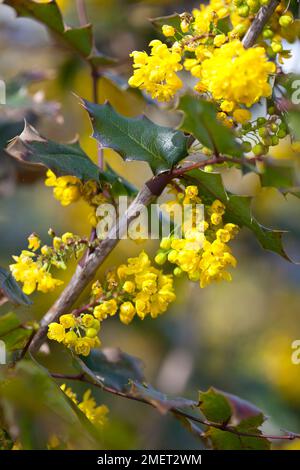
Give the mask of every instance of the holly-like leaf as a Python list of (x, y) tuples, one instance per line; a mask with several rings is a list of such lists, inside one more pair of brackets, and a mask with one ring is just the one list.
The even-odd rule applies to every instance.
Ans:
[(184, 112), (184, 116), (180, 128), (187, 132), (191, 133), (194, 137), (206, 147), (212, 150), (216, 153), (238, 157), (242, 157), (243, 153), (241, 146), (236, 140), (231, 130), (221, 124), (217, 117), (217, 113), (215, 105), (213, 103), (200, 99), (193, 95), (185, 95), (180, 100), (179, 109)]
[(29, 299), (23, 292), (18, 284), (15, 280), (11, 273), (4, 269), (5, 268), (0, 267), (0, 292), (8, 299), (15, 304), (29, 305), (32, 303)]
[(137, 160), (147, 162), (156, 174), (170, 169), (187, 155), (187, 138), (181, 131), (177, 131), (170, 128), (157, 125), (144, 116), (136, 118), (127, 118), (117, 113), (109, 103), (102, 105), (97, 105), (84, 100), (84, 105), (90, 116), (93, 127), (93, 137), (99, 141), (104, 147), (108, 147), (114, 150), (120, 154), (124, 160)]
[(202, 412), (208, 420), (213, 422), (220, 423), (226, 423), (230, 419), (232, 414), (232, 410), (228, 400), (225, 396), (217, 392), (211, 387), (207, 392), (200, 392), (199, 399), (199, 405)]
[(107, 348), (102, 350), (96, 349), (92, 350), (89, 356), (85, 358), (76, 358), (81, 369), (95, 382), (104, 386), (120, 392), (125, 392), (130, 390), (130, 381), (134, 380), (143, 381), (144, 379), (141, 361), (139, 359), (129, 355), (116, 348)]
[(18, 16), (29, 17), (38, 21), (45, 25), (49, 30), (62, 39), (65, 44), (76, 52), (94, 68), (101, 67), (111, 67), (116, 65), (117, 61), (110, 57), (103, 55), (96, 49), (92, 27), (90, 24), (75, 28), (71, 28), (65, 24), (60, 10), (55, 0), (51, 0), (46, 3), (39, 3), (32, 0), (5, 0), (4, 3), (14, 8)]
[(84, 181), (89, 180), (94, 180), (98, 181), (101, 176), (99, 168), (91, 161), (81, 148), (77, 142), (69, 144), (60, 144), (44, 138), (30, 125), (25, 122), (25, 127), (22, 133), (13, 139), (6, 149), (8, 154), (17, 159), (28, 164), (41, 165), (52, 170), (56, 176), (71, 175), (75, 176)]
[(216, 199), (220, 200), (226, 207), (225, 220), (236, 224), (242, 227), (246, 227), (252, 231), (263, 248), (278, 254), (291, 262), (283, 247), (282, 240), (282, 236), (285, 231), (269, 229), (259, 224), (252, 214), (251, 208), (252, 198), (247, 196), (240, 196), (228, 193), (224, 187), (221, 175), (218, 173), (209, 173), (198, 169), (186, 173), (187, 178), (191, 178), (192, 184), (198, 184), (199, 192), (205, 201), (210, 202)]

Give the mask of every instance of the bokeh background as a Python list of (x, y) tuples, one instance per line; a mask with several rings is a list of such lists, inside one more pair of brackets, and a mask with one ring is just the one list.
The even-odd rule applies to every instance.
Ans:
[[(233, 282), (212, 285), (202, 290), (195, 284), (177, 280), (178, 300), (165, 315), (155, 320), (135, 321), (128, 327), (113, 318), (106, 322), (102, 332), (102, 345), (118, 347), (143, 359), (148, 380), (162, 391), (196, 399), (198, 389), (204, 390), (211, 385), (238, 395), (255, 403), (270, 417), (265, 426), (265, 432), (278, 432), (281, 428), (300, 432), (300, 367), (291, 363), (291, 343), (300, 337), (300, 267), (263, 250), (245, 229), (232, 246), (239, 263), (233, 274)], [(50, 37), (43, 26), (28, 19), (16, 19), (12, 9), (0, 4), (0, 78), (7, 83), (7, 106), (0, 106), (0, 148), (22, 130), (24, 117), (48, 138), (64, 142), (79, 134), (81, 145), (96, 162), (96, 145), (92, 138), (90, 124), (75, 95), (92, 99), (91, 81), (87, 67)], [(108, 99), (123, 115), (132, 116), (144, 112), (159, 124), (175, 124), (179, 117), (165, 106), (159, 111), (152, 102), (146, 103), (140, 95), (126, 86), (131, 67), (130, 51), (145, 49), (150, 40), (159, 36), (148, 19), (169, 13), (189, 11), (200, 2), (182, 1), (86, 0), (88, 15), (95, 27), (98, 48), (103, 52), (118, 58), (120, 65), (99, 81), (100, 100)], [(87, 235), (88, 229), (86, 222), (88, 209), (83, 202), (64, 208), (52, 198), (50, 189), (43, 185), (43, 171), (34, 171), (12, 162), (0, 149), (0, 266), (7, 267), (11, 261), (11, 256), (26, 248), (26, 238), (33, 231), (38, 232), (44, 241), (48, 241), (47, 231), (50, 226), (58, 233), (70, 230)], [(106, 448), (128, 448), (185, 449), (199, 447), (199, 443), (171, 417), (162, 417), (150, 407), (99, 392), (94, 393), (99, 403), (106, 403), (110, 409), (110, 419), (103, 436)], [(291, 258), (300, 261), (300, 220), (299, 199), (289, 195), (285, 198), (276, 190), (260, 187), (257, 177), (251, 173), (243, 177), (237, 170), (224, 172), (224, 180), (228, 189), (239, 194), (254, 195), (253, 212), (260, 222), (274, 228), (280, 227), (289, 231), (284, 237), (286, 249)], [(143, 163), (124, 163), (119, 156), (106, 149), (105, 156), (112, 166), (138, 187), (151, 174)], [(136, 255), (142, 246), (122, 240), (99, 272), (99, 280), (107, 268), (125, 261), (129, 254)], [(24, 319), (41, 318), (56, 297), (56, 293), (48, 296), (34, 295), (34, 306), (29, 309), (19, 307), (18, 312)], [(61, 0), (60, 4), (68, 24), (78, 25), (75, 1)], [(285, 142), (279, 147), (271, 150), (278, 159), (290, 156), (289, 144)], [(55, 371), (55, 359), (62, 349), (51, 344), (51, 353), (45, 361)], [(142, 247), (153, 253), (157, 244), (148, 242)], [(83, 387), (72, 385), (80, 395)], [(297, 448), (296, 441), (284, 447)], [(64, 282), (68, 281), (71, 270), (65, 275)], [(10, 307), (3, 306), (1, 312), (5, 313)]]

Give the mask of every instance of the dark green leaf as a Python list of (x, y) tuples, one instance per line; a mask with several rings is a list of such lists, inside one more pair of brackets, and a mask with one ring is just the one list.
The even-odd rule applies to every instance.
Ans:
[(66, 144), (59, 144), (41, 137), (35, 129), (26, 123), (24, 130), (20, 135), (14, 138), (7, 148), (7, 152), (16, 159), (30, 164), (38, 164), (50, 169), (58, 176), (67, 175), (73, 175), (84, 181), (89, 180), (94, 180), (98, 181), (101, 176), (99, 168), (93, 163), (80, 147), (78, 143)]
[(238, 196), (226, 192), (223, 183), (220, 173), (210, 173), (199, 170), (194, 170), (187, 173), (186, 176), (191, 178), (194, 184), (198, 183), (199, 193), (206, 201), (211, 202), (216, 199), (220, 200), (226, 207), (226, 220), (242, 227), (244, 226), (250, 229), (254, 234), (264, 249), (274, 252), (282, 256), (291, 262), (283, 247), (282, 240), (283, 231), (270, 229), (263, 226), (256, 221), (252, 214), (251, 207), (252, 198), (247, 196)]
[(214, 103), (199, 99), (193, 95), (185, 95), (180, 100), (179, 107), (184, 113), (184, 117), (180, 128), (190, 133), (206, 147), (212, 150), (216, 153), (240, 157), (244, 154), (239, 143), (236, 141), (234, 136), (230, 129), (222, 125), (216, 116), (217, 112)]
[(80, 368), (93, 382), (98, 384), (113, 391), (124, 393), (126, 396), (138, 398), (156, 407), (160, 412), (165, 413), (172, 408), (196, 406), (196, 402), (182, 398), (171, 398), (153, 388), (152, 386), (144, 383), (143, 367), (140, 360), (123, 352), (118, 349), (112, 348), (100, 350), (92, 350), (91, 354), (86, 358), (75, 358), (77, 364)]
[(15, 304), (29, 305), (32, 303), (29, 299), (23, 292), (18, 284), (15, 280), (11, 273), (0, 267), (0, 289), (3, 293), (9, 300)]
[(64, 23), (62, 15), (58, 6), (55, 0), (50, 1), (46, 3), (40, 3), (30, 0), (5, 0), (4, 3), (14, 8), (19, 16), (23, 16), (32, 18), (44, 24), (51, 31), (60, 37), (68, 47), (72, 48), (76, 52), (85, 60), (89, 62), (94, 67), (112, 67), (117, 63), (115, 59), (105, 56), (99, 52), (97, 50), (94, 45), (94, 38), (91, 24), (89, 24), (76, 28), (71, 28)]
[(82, 370), (94, 381), (103, 386), (111, 388), (120, 392), (124, 392), (130, 390), (130, 381), (134, 380), (143, 381), (144, 379), (142, 368), (142, 364), (140, 360), (123, 352), (118, 349), (111, 348), (101, 350), (97, 349), (92, 350), (89, 356), (85, 358), (76, 358)]
[(224, 423), (228, 422), (232, 414), (232, 410), (228, 400), (225, 396), (217, 392), (211, 387), (207, 392), (200, 392), (199, 399), (199, 405), (202, 412), (208, 420), (213, 422), (220, 423)]
[(187, 138), (182, 132), (157, 125), (144, 116), (137, 118), (127, 118), (117, 113), (109, 103), (102, 105), (97, 105), (84, 100), (85, 106), (90, 115), (94, 131), (93, 136), (105, 147), (109, 147), (116, 151), (122, 156), (124, 160), (134, 160), (147, 161), (154, 173), (159, 173), (170, 169), (187, 155)]

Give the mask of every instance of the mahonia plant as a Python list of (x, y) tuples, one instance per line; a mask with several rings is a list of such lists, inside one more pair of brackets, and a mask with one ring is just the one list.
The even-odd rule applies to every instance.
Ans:
[[(257, 173), (263, 182), (272, 165), (268, 157), (269, 149), (287, 137), (295, 149), (299, 148), (297, 136), (290, 127), (286, 110), (281, 108), (275, 88), (277, 77), (282, 75), (281, 64), (291, 53), (283, 48), (287, 41), (294, 42), (299, 35), (298, 24), (285, 0), (213, 0), (191, 11), (153, 20), (159, 26), (161, 39), (151, 39), (149, 51), (133, 51), (130, 55), (133, 61), (133, 72), (128, 81), (130, 87), (138, 88), (147, 99), (156, 100), (158, 108), (167, 101), (171, 110), (184, 116), (178, 129), (158, 125), (146, 117), (128, 118), (117, 113), (109, 103), (97, 104), (99, 79), (104, 67), (113, 67), (113, 60), (98, 53), (90, 39), (91, 29), (87, 28), (73, 29), (65, 25), (53, 29), (54, 16), (63, 19), (55, 1), (39, 6), (38, 2), (6, 0), (21, 15), (27, 15), (42, 22), (76, 52), (91, 68), (94, 92), (93, 102), (81, 101), (93, 125), (93, 137), (98, 141), (99, 165), (95, 164), (77, 143), (59, 144), (42, 137), (33, 127), (26, 125), (25, 130), (8, 144), (7, 153), (21, 161), (46, 168), (45, 186), (52, 188), (54, 198), (66, 207), (83, 199), (92, 209), (86, 223), (91, 233), (83, 237), (69, 232), (59, 236), (51, 228), (48, 232), (53, 241), (45, 246), (35, 232), (28, 237), (28, 248), (15, 256), (10, 268), (14, 281), (21, 282), (23, 294), (30, 295), (37, 291), (47, 294), (62, 286), (58, 270), (67, 270), (70, 260), (78, 262), (78, 266), (69, 284), (39, 325), (34, 325), (29, 341), (22, 349), (21, 360), (29, 350), (34, 355), (47, 338), (67, 348), (81, 373), (73, 378), (113, 393), (145, 402), (192, 421), (195, 417), (182, 414), (180, 405), (199, 409), (204, 416), (205, 438), (214, 448), (223, 448), (227, 433), (250, 435), (250, 441), (242, 438), (235, 444), (241, 448), (269, 448), (269, 442), (259, 429), (264, 419), (258, 411), (255, 415), (255, 424), (235, 418), (229, 398), (212, 390), (202, 393), (200, 402), (182, 401), (177, 408), (147, 386), (135, 360), (128, 355), (110, 359), (103, 348), (99, 336), (103, 328), (103, 322), (117, 316), (123, 325), (129, 325), (133, 320), (156, 319), (166, 312), (176, 300), (177, 278), (184, 277), (204, 288), (216, 282), (232, 280), (231, 268), (236, 268), (237, 261), (232, 251), (231, 243), (243, 226), (250, 229), (263, 247), (288, 259), (283, 247), (280, 232), (262, 227), (252, 215), (249, 198), (232, 194), (225, 188), (220, 170), (233, 167)], [(97, 277), (97, 270), (116, 245), (119, 237), (101, 238), (96, 230), (103, 217), (96, 209), (104, 203), (117, 207), (117, 194), (127, 194), (131, 203), (125, 215), (117, 214), (122, 228), (137, 217), (139, 205), (149, 206), (164, 191), (172, 197), (161, 205), (174, 224), (168, 236), (161, 236), (153, 258), (143, 249), (137, 248), (137, 254), (111, 268), (101, 277)], [(103, 146), (113, 149), (125, 160), (147, 161), (154, 176), (138, 191), (103, 162)], [(97, 406), (89, 388), (84, 394), (81, 402), (65, 382), (60, 388), (67, 397), (88, 420), (98, 428), (107, 421), (108, 408), (104, 405)], [(187, 219), (178, 224), (175, 213), (178, 208), (184, 213), (190, 208)], [(84, 302), (74, 310), (73, 306), (87, 286), (89, 291)], [(59, 437), (52, 435), (47, 448), (59, 446)], [(82, 52), (81, 41), (91, 45), (89, 53)], [(274, 186), (292, 193), (292, 186), (284, 188), (274, 180)], [(53, 374), (53, 379), (68, 380), (68, 375)], [(265, 113), (257, 107), (258, 103), (265, 104)], [(108, 376), (111, 369), (115, 375), (113, 380)], [(268, 176), (269, 185), (273, 184), (272, 177)], [(122, 359), (127, 371), (122, 370)]]

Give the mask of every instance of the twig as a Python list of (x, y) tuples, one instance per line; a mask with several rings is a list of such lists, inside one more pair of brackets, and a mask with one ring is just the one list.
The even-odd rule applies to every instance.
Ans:
[(245, 48), (249, 48), (253, 46), (261, 33), (265, 25), (268, 21), (273, 13), (280, 2), (280, 0), (271, 0), (269, 4), (261, 7), (256, 16), (250, 27), (244, 37), (242, 42)]
[[(278, 440), (293, 440), (300, 437), (300, 435), (289, 431), (287, 434), (278, 436), (279, 435), (258, 434), (239, 431), (235, 428), (227, 424), (218, 423), (196, 417), (196, 416), (187, 413), (176, 407), (171, 407), (169, 411), (174, 414), (198, 423), (208, 427), (211, 427), (243, 437), (247, 437), (263, 439)], [(128, 393), (121, 392), (112, 388), (86, 379), (84, 373), (77, 375), (67, 375), (55, 373), (51, 373), (51, 377), (62, 380), (69, 380), (80, 381), (84, 383), (92, 385), (99, 388), (104, 391), (120, 397), (126, 398), (130, 400), (137, 401), (151, 406), (155, 408), (155, 405), (147, 400)]]
[(79, 20), (81, 26), (83, 26), (89, 23), (87, 13), (86, 7), (85, 0), (76, 0), (76, 4)]

